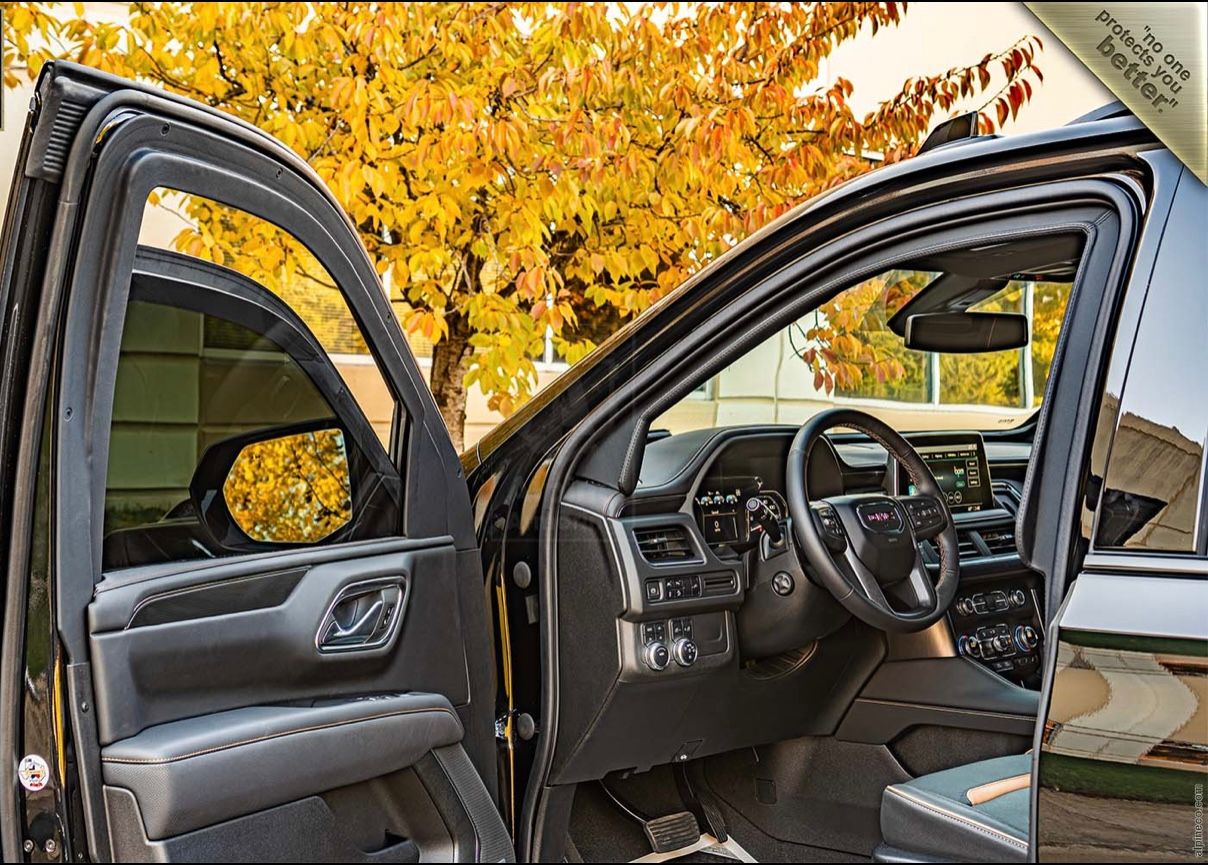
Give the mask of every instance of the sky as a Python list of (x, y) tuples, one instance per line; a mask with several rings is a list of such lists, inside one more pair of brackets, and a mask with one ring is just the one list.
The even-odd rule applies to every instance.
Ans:
[[(873, 110), (877, 104), (897, 91), (906, 79), (923, 74), (936, 74), (950, 68), (975, 64), (988, 53), (997, 53), (1024, 36), (1039, 35), (1044, 48), (1035, 60), (1044, 75), (1044, 82), (1036, 87), (1033, 99), (1005, 129), (1008, 134), (1037, 131), (1062, 125), (1116, 98), (1021, 3), (1007, 2), (970, 3), (910, 2), (899, 27), (883, 29), (874, 37), (868, 32), (838, 47), (821, 71), (825, 78), (845, 77), (853, 82), (854, 90), (849, 102), (858, 115)], [(984, 96), (961, 107), (961, 111), (980, 108)], [(990, 86), (996, 90), (1002, 81), (1001, 73)]]

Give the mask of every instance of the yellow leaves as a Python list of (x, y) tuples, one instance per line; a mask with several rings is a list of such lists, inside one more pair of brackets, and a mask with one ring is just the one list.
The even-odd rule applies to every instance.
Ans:
[[(564, 332), (564, 355), (592, 343), (593, 319), (615, 323), (640, 312), (738, 240), (820, 191), (872, 167), (859, 153), (867, 147), (892, 160), (912, 151), (937, 114), (1007, 78), (1004, 109), (991, 108), (982, 125), (994, 125), (993, 111), (1018, 112), (1040, 78), (1033, 61), (1038, 44), (1027, 40), (963, 70), (912, 79), (864, 119), (852, 114), (850, 81), (817, 82), (821, 62), (857, 29), (894, 24), (903, 12), (901, 4), (748, 4), (728, 2), (663, 6), (615, 4), (403, 4), (176, 3), (134, 4), (127, 25), (100, 24), (88, 11), (50, 15), (46, 4), (4, 4), (6, 68), (26, 59), (33, 74), (45, 56), (69, 56), (209, 102), (276, 135), (312, 164), (357, 225), (380, 273), (389, 273), (406, 329), (442, 340), (454, 315), (469, 321), (474, 335), (473, 379), (503, 407), (524, 401), (546, 326)], [(262, 257), (260, 277), (280, 286), (300, 255), (207, 210), (189, 205), (198, 230), (182, 234), (181, 247), (214, 261), (228, 261), (242, 242)]]
[(357, 87), (356, 79), (346, 76), (340, 76), (332, 81), (328, 96), (330, 106), (339, 111), (344, 111), (350, 106)]
[(404, 326), (408, 333), (420, 333), (428, 340), (434, 342), (446, 337), (448, 333), (448, 325), (442, 312), (422, 309), (414, 309), (405, 317)]
[(237, 456), (223, 484), (223, 497), (236, 524), (253, 540), (271, 543), (301, 543), (318, 541), (344, 526), (351, 517), (351, 482), (342, 432), (336, 428), (291, 435), (248, 444)]

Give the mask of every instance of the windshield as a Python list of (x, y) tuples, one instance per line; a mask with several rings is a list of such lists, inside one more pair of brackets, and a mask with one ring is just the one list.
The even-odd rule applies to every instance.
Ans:
[(894, 314), (942, 274), (935, 270), (890, 270), (841, 292), (834, 299), (773, 335), (707, 381), (656, 420), (654, 427), (676, 433), (693, 429), (740, 424), (779, 423), (800, 424), (815, 413), (836, 406), (852, 406), (871, 413), (899, 430), (1007, 429), (1025, 422), (1041, 403), (1072, 283), (1013, 278), (967, 308), (973, 311), (1016, 312), (1028, 316), (1031, 332), (1029, 344), (1022, 349), (970, 354), (941, 354), (910, 350), (888, 324)]

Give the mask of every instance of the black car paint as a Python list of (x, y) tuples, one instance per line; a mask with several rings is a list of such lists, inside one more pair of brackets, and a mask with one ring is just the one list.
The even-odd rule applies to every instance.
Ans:
[[(549, 454), (601, 398), (624, 388), (630, 375), (654, 362), (673, 347), (682, 328), (703, 328), (717, 309), (741, 295), (745, 287), (800, 255), (800, 250), (842, 234), (845, 230), (901, 208), (907, 200), (914, 205), (992, 189), (1122, 171), (1148, 183), (1144, 165), (1136, 154), (1153, 144), (1150, 135), (1131, 119), (1107, 121), (1014, 140), (972, 142), (870, 174), (794, 212), (742, 244), (677, 290), (665, 303), (622, 331), (485, 438), (475, 450), (463, 455), (476, 496), (488, 477), (495, 492), (478, 512), (505, 516), (517, 503), (499, 495), (504, 488), (523, 489), (523, 482), (507, 480), (511, 472), (530, 472), (537, 454)], [(503, 544), (502, 523), (478, 522), (483, 543)], [(538, 662), (535, 654), (512, 662), (513, 669)], [(510, 629), (513, 635), (527, 628), (527, 613)], [(521, 705), (520, 709), (540, 716), (538, 705)], [(549, 675), (550, 653), (545, 651), (541, 658)], [(529, 840), (521, 844), (527, 856), (534, 852)], [(526, 560), (526, 565), (541, 574), (537, 561)], [(502, 580), (506, 575), (496, 570), (488, 578)]]
[[(533, 626), (535, 595), (520, 593), (542, 581), (536, 541), (548, 467), (564, 440), (602, 398), (623, 388), (631, 374), (672, 347), (683, 328), (706, 327), (712, 312), (735, 299), (746, 285), (797, 257), (802, 246), (814, 244), (910, 204), (940, 201), (974, 192), (1115, 171), (1131, 172), (1145, 185), (1150, 181), (1135, 155), (1154, 144), (1152, 137), (1133, 119), (1108, 120), (1012, 139), (969, 141), (863, 177), (808, 204), (771, 225), (677, 289), (665, 303), (609, 340), (604, 346), (549, 387), (462, 457), (474, 506), (477, 533), (490, 585), (504, 590), (522, 564), (532, 575), (507, 598), (504, 627), (510, 632), (511, 669), (539, 670), (541, 645)], [(36, 286), (26, 282), (24, 304), (2, 296), (3, 308), (13, 313), (3, 324), (16, 339), (4, 339), (14, 358), (28, 353), (29, 345), (21, 340), (29, 324), (21, 319)], [(539, 677), (523, 678), (506, 709), (531, 713), (541, 722)], [(8, 605), (4, 637), (47, 627), (39, 613)], [(0, 523), (33, 520), (38, 508), (12, 511), (11, 491), (18, 485), (6, 483), (0, 506)], [(7, 428), (8, 413), (0, 417), (0, 446), (4, 447), (5, 471), (13, 469), (13, 445), (21, 431)], [(3, 292), (21, 289), (20, 271), (33, 263), (12, 261), (6, 253)], [(518, 758), (517, 789), (524, 789), (532, 744), (512, 741)], [(2, 376), (0, 396), (7, 405), (22, 398), (20, 377)], [(43, 219), (22, 228), (37, 236), (49, 236), (48, 210), (40, 207)], [(519, 836), (533, 839), (535, 814), (528, 813), (516, 825)], [(20, 681), (6, 667), (4, 699), (12, 697)], [(9, 567), (26, 562), (27, 549), (9, 549)], [(49, 598), (48, 584), (28, 593), (31, 601)], [(532, 841), (520, 855), (530, 855), (542, 846)], [(41, 195), (45, 187), (33, 186), (22, 194)], [(14, 478), (28, 483), (33, 466)], [(48, 659), (30, 658), (31, 663), (46, 664)], [(3, 742), (11, 754), (16, 743)]]

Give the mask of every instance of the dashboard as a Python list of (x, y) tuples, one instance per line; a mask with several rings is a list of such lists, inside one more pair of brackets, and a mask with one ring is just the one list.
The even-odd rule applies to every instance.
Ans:
[[(954, 431), (905, 434), (939, 482), (956, 525), (962, 568), (962, 585), (947, 619), (954, 650), (1019, 684), (1037, 685), (1043, 636), (1036, 575), (1024, 568), (1014, 546), (1014, 522), (1030, 449), (1026, 442), (985, 442), (978, 432)], [(785, 497), (785, 465), (795, 428), (726, 428), (691, 434), (681, 443), (675, 474), (690, 503), (690, 515), (711, 560), (733, 564), (741, 584), (749, 585), (754, 561), (765, 535), (777, 536), (788, 515)], [(861, 436), (836, 435), (820, 440), (807, 459), (806, 488), (811, 499), (850, 493), (879, 491), (904, 495), (917, 492), (903, 468), (878, 445)], [(938, 553), (925, 542), (921, 553), (932, 570), (938, 566)], [(647, 453), (676, 452), (670, 439), (650, 445)], [(656, 463), (654, 477), (667, 476), (671, 467)]]
[[(1040, 577), (1025, 567), (1015, 548), (1013, 529), (1031, 448), (1025, 433), (1014, 440), (968, 433), (909, 435), (952, 496), (961, 572), (956, 598), (945, 620), (900, 644), (856, 619), (802, 567), (786, 531), (786, 458), (798, 428), (784, 424), (697, 429), (647, 442), (637, 489), (629, 495), (582, 478), (566, 490), (559, 530), (559, 569), (574, 574), (573, 589), (559, 593), (559, 615), (576, 623), (573, 638), (560, 641), (559, 660), (563, 686), (575, 690), (574, 712), (564, 717), (567, 748), (555, 758), (553, 777), (568, 783), (762, 743), (834, 732), (864, 685), (885, 659), (955, 660), (958, 654), (1014, 683), (1037, 689), (1044, 638)], [(806, 459), (806, 492), (812, 498), (867, 492), (907, 492), (899, 468), (879, 444), (860, 435), (835, 434), (820, 439)], [(938, 573), (938, 555), (922, 543), (924, 566)]]

